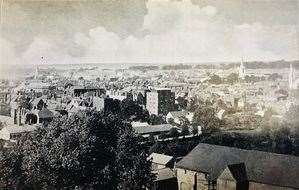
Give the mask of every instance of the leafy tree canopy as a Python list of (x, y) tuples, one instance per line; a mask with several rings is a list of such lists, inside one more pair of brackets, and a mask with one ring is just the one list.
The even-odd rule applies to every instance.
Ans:
[(0, 185), (7, 187), (16, 187), (20, 189), (143, 189), (151, 184), (153, 177), (150, 171), (151, 162), (146, 159), (147, 155), (143, 150), (138, 143), (138, 137), (135, 136), (129, 124), (122, 121), (118, 115), (107, 114), (94, 111), (86, 111), (80, 112), (68, 118), (64, 117), (56, 118), (46, 127), (38, 129), (35, 133), (23, 137), (16, 147), (9, 152), (0, 154), (0, 174), (1, 172)]

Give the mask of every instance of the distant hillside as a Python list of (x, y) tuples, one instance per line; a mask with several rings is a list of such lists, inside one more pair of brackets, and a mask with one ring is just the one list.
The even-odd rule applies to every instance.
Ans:
[(267, 62), (262, 62), (258, 61), (252, 62), (245, 62), (244, 64), (246, 68), (253, 69), (258, 69), (269, 68), (276, 69), (289, 68), (291, 63), (292, 64), (294, 65), (292, 66), (298, 69), (299, 69), (299, 60), (295, 61), (289, 61), (279, 60), (281, 61)]
[(162, 66), (162, 69), (165, 70), (182, 70), (191, 69), (192, 67), (192, 65), (178, 64), (174, 64), (176, 65), (166, 65)]
[(158, 70), (159, 68), (159, 66), (132, 66), (128, 68), (130, 69), (128, 70), (140, 70), (144, 71), (149, 70)]
[[(280, 60), (279, 61), (267, 62), (260, 61), (244, 62), (245, 67), (249, 69), (278, 69), (289, 68), (291, 63), (296, 69), (299, 69), (299, 60), (294, 61), (290, 61)], [(232, 63), (228, 63), (214, 64), (216, 65), (210, 64), (200, 64), (195, 66), (195, 68), (200, 69), (211, 69), (215, 68), (220, 69), (229, 69), (238, 67), (240, 64), (239, 62), (236, 62)]]

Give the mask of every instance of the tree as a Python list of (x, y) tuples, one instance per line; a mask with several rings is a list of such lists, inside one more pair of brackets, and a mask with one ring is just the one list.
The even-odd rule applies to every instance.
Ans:
[(290, 138), (290, 128), (284, 126), (280, 126), (280, 127), (271, 131), (270, 135), (271, 141), (272, 139), (273, 150), (274, 152), (282, 154), (288, 154), (292, 153), (292, 148), (293, 150), (292, 143), (292, 142)]
[(167, 123), (171, 124), (172, 125), (176, 125), (176, 123), (175, 123), (173, 118), (171, 117), (167, 119)]
[(181, 127), (182, 126), (186, 126), (190, 125), (190, 123), (188, 119), (184, 116), (180, 116), (179, 119)]
[(126, 128), (119, 133), (120, 136), (118, 140), (117, 149), (116, 159), (118, 175), (119, 180), (118, 187), (119, 190), (128, 189), (133, 189), (140, 190), (144, 189), (153, 185), (151, 180), (155, 177), (151, 173), (151, 162), (146, 162), (147, 158), (147, 154), (145, 152), (141, 151), (142, 149), (141, 145), (138, 142), (138, 138), (132, 138), (134, 135), (132, 130)]
[(28, 109), (29, 111), (32, 107), (31, 103), (30, 102), (30, 98), (28, 96), (22, 95), (19, 100), (19, 104), (21, 108)]
[(298, 115), (299, 111), (299, 107), (298, 105), (294, 106), (296, 105), (292, 105), (289, 109), (285, 114), (284, 117), (286, 121), (288, 121), (289, 124), (294, 128), (299, 128), (299, 119)]
[(151, 125), (155, 125), (164, 124), (165, 122), (164, 118), (162, 117), (164, 116), (158, 115), (158, 116), (154, 114), (151, 114), (148, 119), (148, 123)]
[(4, 122), (0, 121), (0, 130), (5, 126)]
[(181, 131), (181, 135), (186, 136), (184, 135), (189, 135), (190, 134), (189, 129), (187, 125), (183, 125)]
[(167, 134), (168, 137), (178, 137), (180, 135), (176, 128), (171, 128)]
[(222, 126), (224, 125), (223, 121), (216, 117), (215, 114), (216, 113), (213, 107), (197, 107), (199, 108), (195, 111), (193, 121), (193, 125), (202, 126), (202, 131), (205, 133), (211, 133), (219, 131)]
[(201, 99), (200, 99), (195, 96), (195, 97), (192, 98), (189, 102), (187, 106), (187, 110), (193, 112), (200, 106), (201, 106), (205, 104), (205, 101)]
[(137, 96), (137, 101), (136, 99), (137, 103), (137, 104), (141, 105), (145, 105), (146, 104), (146, 100), (144, 95), (143, 94), (139, 92)]
[(272, 81), (276, 81), (280, 79), (283, 79), (283, 76), (277, 73), (272, 73), (274, 74), (271, 74), (268, 76), (268, 80)]
[(12, 189), (19, 185), (19, 182), (22, 175), (21, 174), (20, 157), (15, 151), (1, 150), (0, 151), (0, 189)]
[(210, 77), (209, 82), (209, 83), (218, 85), (222, 83), (222, 78), (219, 76), (215, 74), (214, 74)]
[(198, 135), (199, 131), (198, 126), (194, 125), (192, 127), (192, 134), (194, 135)]
[(135, 101), (128, 99), (124, 99), (121, 103), (121, 115), (123, 119), (131, 119), (133, 118), (135, 120), (146, 120), (149, 116), (148, 112), (145, 110), (139, 105)]
[(236, 81), (237, 83), (239, 79), (239, 75), (236, 73), (230, 73), (232, 74), (228, 75), (226, 79), (229, 84), (231, 84), (231, 85), (236, 83)]
[[(128, 123), (122, 121), (118, 115), (107, 114), (94, 111), (84, 111), (76, 114), (68, 118), (64, 117), (56, 118), (46, 127), (40, 128), (31, 135), (24, 136), (18, 144), (13, 150), (18, 156), (19, 160), (16, 164), (11, 160), (16, 158), (10, 157), (3, 168), (7, 171), (21, 171), (19, 175), (9, 176), (4, 182), (1, 178), (0, 184), (3, 183), (9, 186), (5, 181), (10, 181), (16, 186), (23, 184), (18, 187), (25, 189), (117, 189), (122, 184), (126, 182), (132, 183), (132, 189), (143, 186), (149, 186), (152, 180), (150, 173), (150, 162), (145, 159), (147, 155), (138, 144), (137, 138), (133, 133), (131, 127)], [(128, 163), (129, 160), (136, 160), (133, 165)], [(124, 174), (124, 171), (130, 171), (130, 176)], [(3, 157), (0, 161), (1, 162), (8, 157)], [(137, 176), (138, 171), (141, 176)], [(20, 179), (17, 184), (16, 179)], [(123, 155), (124, 151), (128, 153)]]
[(182, 97), (180, 95), (177, 99), (178, 105), (179, 110), (186, 109), (188, 104), (188, 100), (186, 99), (184, 98), (186, 97)]
[(190, 122), (189, 121), (185, 116), (182, 116), (178, 119), (180, 120), (181, 130), (181, 135), (188, 135), (190, 134), (189, 129)]
[(299, 128), (295, 128), (294, 133), (294, 138), (293, 149), (293, 153), (295, 156), (299, 156)]

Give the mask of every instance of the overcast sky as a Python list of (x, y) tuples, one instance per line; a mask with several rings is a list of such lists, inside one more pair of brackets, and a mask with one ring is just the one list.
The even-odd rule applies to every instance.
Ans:
[(44, 63), (51, 64), (80, 63), (104, 63), (117, 62), (150, 63), (174, 63), (238, 61), (243, 57), (247, 60), (276, 60), (281, 59), (290, 60), (299, 59), (299, 0), (158, 0), (73, 0), (64, 1), (60, 0), (0, 0), (1, 4), (0, 64), (41, 64), (41, 57), (44, 57)]

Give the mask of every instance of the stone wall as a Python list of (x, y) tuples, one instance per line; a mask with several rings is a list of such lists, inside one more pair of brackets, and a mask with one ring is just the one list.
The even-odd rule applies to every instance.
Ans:
[(197, 188), (199, 190), (208, 190), (208, 182), (205, 177), (205, 174), (182, 169), (178, 168), (177, 171), (177, 177), (179, 190), (193, 190), (195, 185)]

